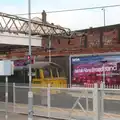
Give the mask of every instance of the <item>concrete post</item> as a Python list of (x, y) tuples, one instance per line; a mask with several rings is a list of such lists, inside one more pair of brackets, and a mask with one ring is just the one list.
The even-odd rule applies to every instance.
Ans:
[(100, 90), (101, 94), (101, 98), (100, 96), (101, 100), (100, 98), (101, 102), (101, 119), (105, 118), (104, 117), (104, 83), (101, 83), (100, 87), (101, 89)]
[(89, 109), (89, 105), (88, 102), (89, 104), (88, 97), (88, 90), (86, 90), (86, 109), (87, 113)]
[(51, 99), (50, 95), (51, 97), (50, 92), (50, 84), (48, 84), (47, 93), (47, 100), (48, 112), (48, 120), (50, 117), (50, 112), (51, 103)]
[(8, 120), (8, 76), (6, 76), (5, 79), (6, 83), (5, 81), (6, 84), (5, 85), (5, 119)]
[(16, 99), (15, 92), (15, 83), (13, 83), (13, 112), (15, 112), (15, 97)]
[(94, 87), (93, 96), (93, 110), (95, 114), (94, 120), (100, 120), (100, 102), (99, 97), (100, 99), (100, 93), (98, 89), (98, 84), (95, 83)]

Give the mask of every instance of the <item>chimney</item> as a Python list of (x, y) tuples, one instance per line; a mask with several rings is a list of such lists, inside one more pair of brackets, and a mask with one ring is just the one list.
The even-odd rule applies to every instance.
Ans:
[(42, 15), (42, 22), (45, 23), (47, 22), (46, 17), (47, 16), (45, 10), (43, 10)]

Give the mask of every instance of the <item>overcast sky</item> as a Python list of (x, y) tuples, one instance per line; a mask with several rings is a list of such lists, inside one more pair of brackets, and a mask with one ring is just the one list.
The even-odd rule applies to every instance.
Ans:
[[(78, 29), (83, 29), (91, 27), (103, 26), (104, 21), (103, 20), (103, 12), (100, 8), (96, 10), (77, 11), (73, 12), (57, 13), (51, 13), (47, 15), (47, 18), (48, 22), (58, 24), (62, 26), (67, 27), (73, 30)], [(32, 7), (31, 11), (34, 12), (40, 12), (43, 10), (50, 11), (66, 9), (73, 9), (78, 8), (93, 7), (100, 6), (113, 5), (120, 4), (120, 0), (31, 0), (32, 4), (31, 7)], [(28, 9), (28, 5), (27, 4), (28, 0), (0, 0), (0, 12), (3, 12), (12, 14), (27, 13)], [(120, 23), (120, 7), (117, 7), (113, 8), (107, 8), (106, 11), (106, 25), (115, 24), (116, 24)], [(41, 14), (37, 14), (39, 15), (34, 15), (31, 17), (41, 17)], [(24, 17), (28, 17), (26, 16), (21, 16)]]

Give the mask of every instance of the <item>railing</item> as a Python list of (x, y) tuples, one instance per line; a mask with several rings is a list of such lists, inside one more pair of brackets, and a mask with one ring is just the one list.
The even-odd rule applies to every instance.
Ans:
[[(50, 85), (47, 86), (49, 87), (32, 87), (36, 92), (33, 93), (33, 111), (30, 112), (33, 112), (35, 116), (50, 118), (64, 119), (68, 120), (77, 119), (83, 119), (104, 120), (108, 119), (112, 120), (115, 120), (120, 119), (120, 103), (119, 105), (120, 99), (120, 90), (118, 86), (113, 86), (109, 88), (107, 85), (106, 87), (101, 83), (100, 87), (99, 88), (97, 84), (92, 85), (91, 83), (90, 87), (78, 87), (68, 88), (54, 87), (50, 87)], [(9, 116), (10, 112), (12, 114), (28, 114), (28, 98), (29, 86), (24, 84), (17, 84), (13, 83), (13, 85), (9, 85), (9, 91), (8, 95), (9, 101), (7, 109), (8, 113), (8, 120), (11, 120)], [(5, 103), (5, 84), (1, 84), (0, 87), (1, 94), (0, 95), (0, 111), (6, 112), (6, 108), (4, 107)]]

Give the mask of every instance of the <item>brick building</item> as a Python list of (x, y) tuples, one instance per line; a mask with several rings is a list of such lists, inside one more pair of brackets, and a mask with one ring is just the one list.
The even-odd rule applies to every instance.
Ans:
[[(64, 49), (65, 48), (95, 48), (95, 49), (99, 48), (103, 48), (117, 46), (119, 47), (120, 41), (120, 24), (115, 24), (117, 25), (112, 25), (104, 27), (90, 28), (91, 29), (77, 30), (75, 31), (77, 35), (75, 36), (74, 37), (74, 38), (70, 40), (66, 39), (67, 40), (63, 39), (53, 38), (52, 41), (52, 45), (51, 45), (52, 47), (57, 49), (60, 48)], [(44, 40), (42, 42), (43, 46), (46, 46), (47, 48), (48, 42), (49, 41)]]

